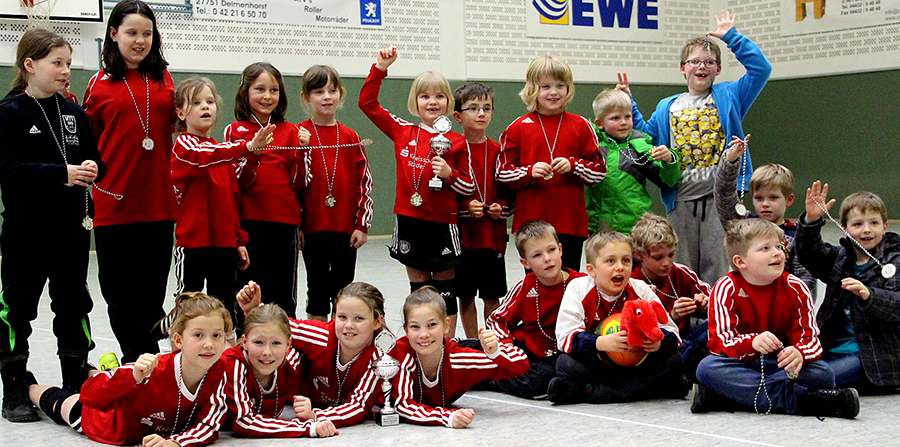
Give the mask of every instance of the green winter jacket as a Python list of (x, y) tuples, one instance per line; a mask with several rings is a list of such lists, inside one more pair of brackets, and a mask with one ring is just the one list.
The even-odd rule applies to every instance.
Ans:
[(674, 157), (674, 164), (651, 160), (650, 153), (653, 147), (651, 138), (637, 130), (633, 130), (627, 144), (617, 142), (605, 132), (593, 126), (598, 136), (601, 154), (606, 161), (607, 173), (604, 179), (599, 183), (585, 187), (585, 192), (589, 231), (592, 234), (603, 228), (608, 228), (628, 234), (638, 218), (650, 208), (652, 201), (646, 189), (647, 179), (660, 187), (674, 187), (680, 179), (681, 172), (679, 154), (670, 150)]

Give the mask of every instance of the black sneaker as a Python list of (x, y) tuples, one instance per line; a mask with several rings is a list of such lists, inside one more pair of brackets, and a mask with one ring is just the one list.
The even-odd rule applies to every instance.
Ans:
[(835, 417), (853, 419), (858, 415), (860, 410), (859, 395), (856, 389), (852, 388), (844, 389), (827, 389), (811, 390), (799, 397), (797, 404), (797, 414), (801, 415), (827, 417)]
[(712, 390), (698, 383), (694, 383), (692, 389), (692, 393), (690, 411), (696, 414), (720, 410), (720, 406), (716, 403), (721, 400), (720, 396)]
[(587, 390), (586, 386), (567, 381), (559, 377), (555, 377), (549, 382), (548, 391), (548, 399), (555, 404), (572, 404), (585, 402), (587, 399)]

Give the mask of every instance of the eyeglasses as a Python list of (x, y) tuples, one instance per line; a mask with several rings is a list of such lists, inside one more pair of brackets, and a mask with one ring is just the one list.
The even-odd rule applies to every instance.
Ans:
[(706, 60), (694, 59), (685, 61), (685, 64), (695, 68), (700, 66), (701, 64), (707, 67), (715, 67), (719, 64), (717, 61), (712, 59)]
[(484, 113), (492, 113), (493, 110), (491, 106), (485, 106), (481, 107), (471, 107), (460, 110), (463, 112), (471, 111), (472, 112), (477, 113), (480, 111), (484, 111)]

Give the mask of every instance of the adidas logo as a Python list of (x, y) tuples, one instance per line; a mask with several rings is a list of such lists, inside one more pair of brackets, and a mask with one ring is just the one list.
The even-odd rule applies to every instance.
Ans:
[(444, 255), (448, 255), (452, 253), (450, 249), (446, 247), (445, 247), (441, 254), (442, 256)]
[(526, 296), (530, 298), (535, 298), (539, 296), (538, 292), (536, 287), (534, 288), (533, 288), (528, 292)]
[(244, 132), (248, 131), (248, 129), (241, 125), (237, 129), (238, 132)]
[(31, 129), (29, 131), (30, 134), (40, 134), (41, 132), (34, 124)]
[(164, 412), (160, 411), (152, 414), (148, 417), (155, 419), (166, 420)]
[(523, 123), (534, 123), (534, 122), (529, 116), (521, 121)]
[(147, 417), (143, 417), (140, 422), (141, 424), (149, 426), (153, 426), (153, 422)]
[(749, 297), (749, 295), (743, 290), (745, 289), (741, 289), (739, 292), (738, 296), (741, 297)]
[(410, 146), (415, 146), (417, 145), (417, 141), (414, 139), (415, 140), (411, 140), (408, 144)]

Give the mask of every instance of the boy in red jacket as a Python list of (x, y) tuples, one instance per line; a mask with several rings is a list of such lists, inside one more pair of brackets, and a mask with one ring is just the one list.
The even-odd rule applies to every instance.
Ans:
[(812, 298), (806, 285), (797, 277), (784, 271), (786, 256), (781, 244), (782, 230), (772, 223), (761, 219), (733, 220), (726, 230), (725, 249), (734, 270), (715, 283), (711, 298), (708, 346), (711, 354), (699, 363), (691, 408), (694, 413), (710, 411), (724, 403), (717, 394), (758, 412), (774, 411), (779, 413), (855, 418), (859, 411), (859, 398), (855, 389), (835, 389), (834, 372), (821, 358), (822, 352)]

